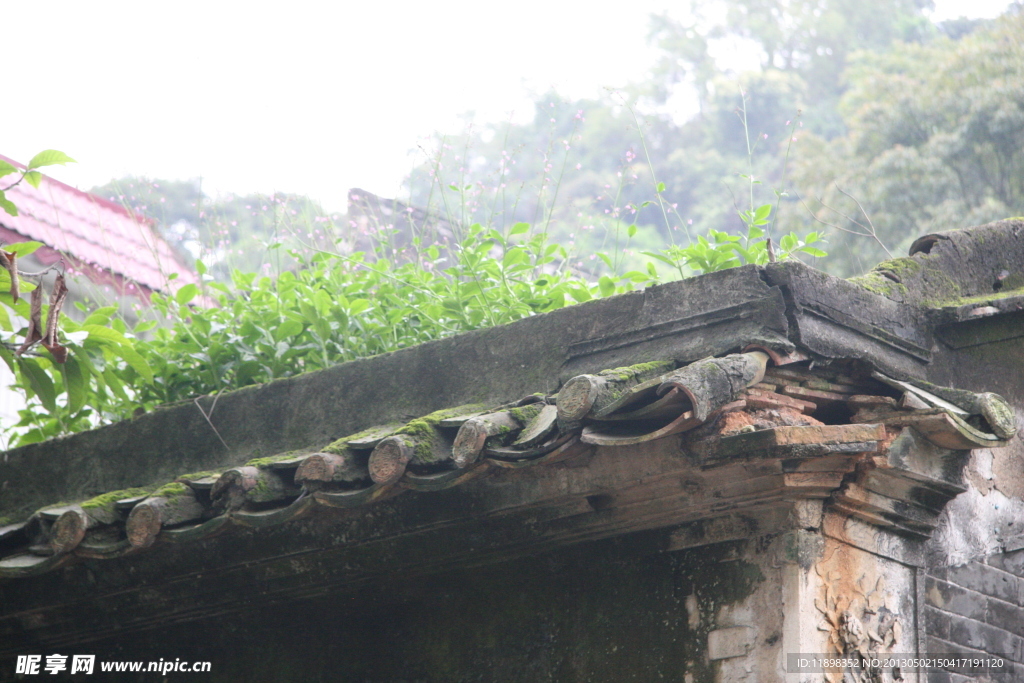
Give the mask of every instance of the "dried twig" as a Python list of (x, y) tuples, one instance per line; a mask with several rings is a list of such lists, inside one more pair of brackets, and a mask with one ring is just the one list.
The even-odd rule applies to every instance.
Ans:
[(230, 449), (215, 426), (212, 424), (211, 417), (215, 409), (217, 401), (223, 390), (222, 388), (214, 397), (214, 401), (208, 414), (199, 403), (203, 396), (197, 397), (193, 400), (194, 403), (226, 450), (230, 451)]
[(893, 255), (878, 236), (876, 230), (867, 213), (859, 201), (836, 184), (836, 190), (855, 201), (868, 222), (868, 226), (863, 224), (839, 210), (825, 203), (823, 199), (816, 196), (815, 199), (825, 208), (839, 215), (865, 231), (863, 232), (855, 230), (824, 220), (808, 207), (805, 200), (798, 198), (804, 208), (816, 222), (821, 224), (849, 234), (873, 239), (891, 259)]
[(839, 187), (837, 182), (833, 181), (837, 190), (842, 194), (848, 197), (855, 202), (868, 223), (871, 236), (874, 238), (891, 259), (892, 255), (888, 248), (884, 245), (878, 237), (875, 227), (869, 216), (859, 200), (849, 193), (843, 190)]

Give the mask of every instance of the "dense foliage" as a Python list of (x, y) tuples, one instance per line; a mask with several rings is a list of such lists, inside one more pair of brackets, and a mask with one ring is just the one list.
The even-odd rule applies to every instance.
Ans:
[[(153, 309), (159, 319), (142, 322), (130, 330), (113, 305), (92, 311), (79, 323), (60, 314), (61, 339), (66, 358), (30, 345), (0, 344), (0, 355), (16, 374), (18, 386), (31, 400), (15, 430), (14, 444), (25, 444), (130, 416), (163, 404), (319, 369), (348, 360), (375, 355), (460, 332), (496, 325), (660, 281), (662, 276), (652, 261), (644, 269), (590, 281), (571, 269), (566, 250), (523, 222), (502, 233), (473, 224), (455, 246), (456, 263), (446, 266), (436, 246), (423, 246), (419, 258), (396, 265), (379, 254), (377, 259), (320, 251), (302, 268), (281, 272), (277, 278), (235, 270), (230, 283), (207, 281), (203, 288), (187, 283), (172, 296), (153, 296)], [(764, 210), (746, 240), (722, 234), (717, 241), (658, 256), (674, 268), (703, 272), (768, 260), (756, 224), (767, 219)], [(15, 321), (50, 319), (48, 306), (31, 313), (23, 299), (11, 306), (17, 316), (0, 316), (0, 326), (8, 337), (24, 340), (31, 330)], [(780, 248), (780, 257), (815, 249), (793, 238)], [(16, 245), (23, 255), (40, 245), (29, 242)], [(611, 265), (610, 256), (601, 253), (601, 259)], [(201, 275), (206, 265), (196, 262)]]

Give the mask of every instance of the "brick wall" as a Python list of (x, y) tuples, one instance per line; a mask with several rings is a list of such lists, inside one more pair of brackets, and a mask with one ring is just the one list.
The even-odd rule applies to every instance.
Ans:
[(969, 656), (980, 656), (985, 653), (1003, 656), (1014, 662), (1007, 673), (980, 673), (968, 676), (947, 672), (931, 672), (927, 683), (964, 683), (968, 681), (991, 681), (995, 683), (1024, 682), (1024, 549), (992, 555), (981, 561), (975, 561), (962, 566), (931, 570), (926, 579), (926, 598), (925, 615), (929, 654), (948, 653), (962, 653)]

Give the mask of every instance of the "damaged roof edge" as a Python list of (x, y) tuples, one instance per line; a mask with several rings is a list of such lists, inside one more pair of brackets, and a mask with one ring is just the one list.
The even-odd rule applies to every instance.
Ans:
[(884, 261), (865, 274), (849, 280), (874, 293), (894, 301), (935, 309), (974, 305), (1016, 297), (1024, 300), (1024, 218), (1013, 218), (975, 227), (921, 236), (911, 245), (908, 256)]

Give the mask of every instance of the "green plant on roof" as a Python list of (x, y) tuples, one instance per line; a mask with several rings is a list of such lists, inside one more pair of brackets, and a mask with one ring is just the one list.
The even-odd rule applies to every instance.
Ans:
[[(750, 208), (737, 213), (746, 226), (743, 236), (712, 230), (686, 245), (673, 244), (640, 254), (628, 248), (632, 240), (652, 239), (638, 233), (637, 216), (660, 209), (664, 220), (687, 226), (664, 197), (666, 184), (658, 180), (649, 189), (651, 199), (632, 206), (633, 222), (626, 226), (620, 214), (607, 225), (613, 243), (593, 253), (593, 270), (582, 269), (578, 244), (555, 240), (553, 204), (558, 194), (558, 178), (547, 188), (549, 205), (533, 222), (518, 221), (497, 228), (480, 221), (467, 225), (450, 210), (451, 240), (432, 243), (414, 235), (409, 243), (398, 243), (393, 231), (379, 225), (372, 232), (372, 251), (352, 253), (292, 239), (308, 251), (290, 250), (292, 259), (305, 265), (294, 270), (231, 273), (229, 281), (214, 279), (202, 258), (194, 263), (203, 282), (181, 286), (173, 295), (154, 294), (147, 319), (129, 328), (113, 305), (85, 311), (87, 318), (78, 324), (55, 312), (68, 356), (65, 364), (45, 355), (14, 357), (10, 348), (3, 357), (18, 373), (18, 386), (30, 401), (11, 433), (17, 446), (143, 413), (160, 406), (241, 387), (278, 380), (468, 331), (507, 323), (582, 302), (623, 293), (677, 278), (771, 260), (768, 238), (784, 194), (777, 191), (775, 206), (755, 203), (757, 182), (748, 168)], [(814, 232), (801, 239), (791, 233), (780, 238), (775, 254), (779, 258), (823, 254), (813, 246), (819, 236)], [(439, 176), (432, 181), (445, 200), (471, 201), (466, 183), (441, 183)], [(636, 130), (650, 165), (645, 134), (638, 120)], [(283, 239), (268, 245), (269, 255), (285, 249)], [(749, 168), (756, 143), (747, 138)], [(330, 221), (317, 219), (324, 230), (338, 228)], [(660, 264), (672, 266), (667, 276), (658, 271)], [(568, 165), (566, 154), (558, 163), (563, 172)], [(745, 125), (746, 99), (741, 100)], [(407, 430), (430, 425), (414, 423)]]

